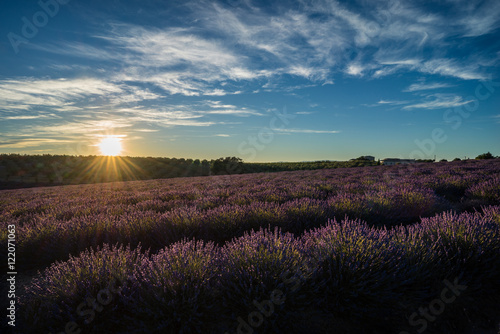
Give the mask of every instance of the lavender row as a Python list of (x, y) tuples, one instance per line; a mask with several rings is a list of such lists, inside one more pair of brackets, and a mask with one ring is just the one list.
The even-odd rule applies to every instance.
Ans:
[(247, 233), (220, 246), (211, 242), (184, 240), (170, 245), (153, 254), (138, 248), (105, 245), (95, 250), (87, 250), (65, 262), (56, 263), (32, 280), (20, 300), (22, 313), (21, 325), (24, 332), (61, 332), (69, 323), (87, 333), (222, 333), (251, 332), (248, 328), (260, 332), (323, 332), (334, 327), (338, 333), (360, 333), (377, 331), (386, 333), (415, 332), (419, 329), (410, 320), (419, 309), (446, 298), (445, 309), (428, 324), (428, 332), (456, 332), (469, 319), (485, 319), (494, 310), (500, 310), (500, 206), (484, 207), (484, 213), (442, 214), (424, 220), (420, 223), (391, 229), (371, 227), (357, 220), (329, 221), (325, 226), (309, 230), (297, 237), (278, 229), (264, 229)]

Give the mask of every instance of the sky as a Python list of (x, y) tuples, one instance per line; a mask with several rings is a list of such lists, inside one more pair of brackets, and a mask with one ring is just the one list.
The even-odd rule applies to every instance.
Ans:
[(102, 153), (102, 141), (119, 142), (122, 148), (120, 155), (210, 159), (235, 155), (248, 162), (334, 160), (346, 160), (364, 155), (386, 158), (447, 159), (472, 157), (488, 151), (500, 156), (500, 1), (449, 0), (431, 1), (263, 1), (241, 0), (210, 1), (110, 0), (56, 0), (24, 1), (4, 0), (0, 7), (0, 153), (93, 155)]

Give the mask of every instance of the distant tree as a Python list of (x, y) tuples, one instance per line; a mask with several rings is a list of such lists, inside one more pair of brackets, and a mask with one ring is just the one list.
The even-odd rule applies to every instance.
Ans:
[(360, 156), (360, 157), (353, 159), (350, 160), (352, 161), (371, 161), (364, 156)]
[(212, 173), (217, 175), (222, 174), (238, 174), (243, 173), (243, 163), (241, 158), (233, 157), (226, 157), (224, 158), (220, 158), (214, 161), (213, 162), (211, 168)]
[(448, 162), (447, 159), (441, 159), (440, 162)]
[(474, 159), (481, 159), (479, 160), (486, 159), (493, 159), (495, 158), (490, 152), (486, 152), (488, 153), (484, 153), (479, 155)]
[(457, 157), (458, 158), (455, 158), (451, 161), (461, 161), (461, 159)]

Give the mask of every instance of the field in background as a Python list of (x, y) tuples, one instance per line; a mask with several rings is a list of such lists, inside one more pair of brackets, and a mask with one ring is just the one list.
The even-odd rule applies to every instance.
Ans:
[(354, 159), (350, 161), (331, 161), (264, 163), (243, 163), (240, 159), (233, 157), (222, 158), (215, 160), (186, 159), (181, 158), (140, 157), (73, 156), (61, 155), (34, 155), (0, 154), (0, 189), (12, 189), (32, 187), (109, 182), (119, 181), (142, 180), (227, 174), (240, 174), (249, 173), (323, 169), (370, 166), (377, 165), (377, 162), (363, 159)]
[[(428, 333), (459, 333), (460, 328), (480, 325), (495, 328), (500, 308), (500, 164), (498, 160), (319, 170), (137, 181), (0, 191), (1, 250), (7, 250), (7, 225), (16, 224), (18, 268), (27, 276), (19, 302), (19, 327), (22, 333), (63, 331), (66, 324), (73, 321), (86, 333), (111, 332), (127, 333), (238, 332), (238, 328), (260, 332), (326, 333), (337, 327), (339, 333), (415, 333), (425, 325)], [(121, 282), (122, 288), (92, 319), (80, 305), (89, 298), (94, 298), (114, 280)], [(454, 282), (463, 288), (449, 304), (442, 301), (443, 289)], [(442, 308), (438, 315), (423, 316), (418, 309), (429, 306)], [(41, 275), (30, 276), (37, 269)]]

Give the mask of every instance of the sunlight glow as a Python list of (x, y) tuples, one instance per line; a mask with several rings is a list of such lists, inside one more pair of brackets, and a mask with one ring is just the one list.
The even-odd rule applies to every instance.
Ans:
[(118, 138), (114, 136), (107, 136), (109, 137), (104, 137), (98, 145), (100, 149), (102, 155), (111, 156), (115, 156), (119, 155), (122, 151), (122, 149), (121, 138)]

